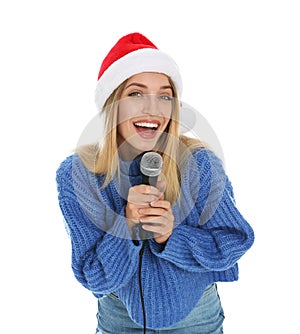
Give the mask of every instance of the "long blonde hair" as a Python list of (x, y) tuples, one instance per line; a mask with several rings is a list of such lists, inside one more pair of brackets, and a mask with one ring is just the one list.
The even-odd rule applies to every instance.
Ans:
[[(120, 180), (120, 166), (117, 141), (117, 129), (118, 103), (126, 83), (126, 81), (117, 87), (107, 100), (102, 110), (105, 117), (105, 133), (103, 142), (99, 146), (99, 143), (89, 145), (79, 146), (76, 150), (86, 168), (90, 171), (97, 174), (105, 175), (105, 179), (102, 188), (104, 188), (112, 181), (113, 177), (117, 174)], [(179, 134), (179, 117), (180, 107), (176, 88), (171, 79), (168, 78), (173, 90), (174, 100), (172, 114), (164, 135), (162, 133), (156, 149), (162, 156), (163, 160), (163, 167), (162, 174), (166, 182), (165, 199), (174, 204), (176, 200), (180, 198), (180, 166), (185, 157), (194, 149), (204, 146), (204, 143), (197, 139), (187, 137)]]

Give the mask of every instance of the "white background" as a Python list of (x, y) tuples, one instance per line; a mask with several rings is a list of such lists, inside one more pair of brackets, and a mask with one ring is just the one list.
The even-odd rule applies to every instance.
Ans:
[(96, 113), (94, 94), (98, 71), (103, 58), (116, 41), (125, 34), (136, 31), (143, 33), (161, 49), (173, 56), (181, 69), (184, 82), (183, 100), (196, 108), (209, 122), (217, 134), (224, 151), (227, 172), (233, 184), (238, 206), (255, 230), (256, 238), (254, 246), (240, 261), (240, 280), (235, 283), (221, 283), (219, 288), (226, 315), (224, 327), (226, 334), (269, 333), (299, 333), (299, 285), (298, 281), (299, 251), (299, 133), (300, 51), (299, 47), (300, 17), (298, 1), (255, 0), (249, 1), (101, 1), (54, 0), (50, 1), (15, 1), (1, 2), (0, 12), (1, 49), (0, 53), (1, 117), (1, 240), (0, 244), (1, 270), (0, 298), (1, 308), (0, 333), (94, 333), (96, 324), (96, 299), (74, 279), (70, 266), (70, 245), (58, 206), (55, 179), (55, 173), (59, 164), (74, 148), (84, 127)]

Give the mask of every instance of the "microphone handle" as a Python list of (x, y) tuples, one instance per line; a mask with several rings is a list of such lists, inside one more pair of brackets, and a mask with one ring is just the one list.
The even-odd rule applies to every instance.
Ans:
[(142, 184), (154, 186), (155, 187), (157, 183), (158, 177), (159, 176), (149, 176), (142, 174)]
[[(158, 178), (158, 176), (149, 176), (142, 174), (142, 184), (150, 185), (152, 186), (156, 186)], [(139, 233), (141, 240), (145, 240), (153, 237), (153, 236), (152, 232), (147, 231), (143, 230), (142, 225), (144, 224), (140, 223), (139, 224)]]

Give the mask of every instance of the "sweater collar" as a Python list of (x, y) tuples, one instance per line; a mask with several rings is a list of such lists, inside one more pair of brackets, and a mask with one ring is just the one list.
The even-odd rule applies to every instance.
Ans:
[(125, 161), (120, 159), (120, 170), (121, 174), (130, 176), (131, 177), (140, 176), (141, 174), (140, 167), (141, 155), (134, 160), (132, 161)]

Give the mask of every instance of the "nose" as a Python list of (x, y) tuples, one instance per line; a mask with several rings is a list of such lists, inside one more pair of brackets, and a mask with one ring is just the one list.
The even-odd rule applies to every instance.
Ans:
[(159, 100), (156, 94), (148, 94), (144, 96), (143, 110), (142, 111), (146, 114), (152, 115), (156, 115), (159, 114)]

